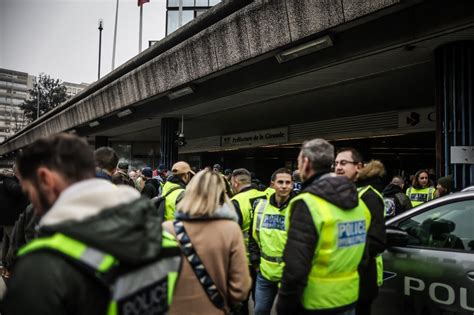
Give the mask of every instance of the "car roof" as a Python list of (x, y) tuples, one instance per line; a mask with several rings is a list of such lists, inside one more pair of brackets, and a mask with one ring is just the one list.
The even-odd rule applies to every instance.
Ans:
[(463, 192), (472, 191), (474, 191), (474, 186), (470, 186), (465, 188), (461, 191)]
[(459, 200), (472, 199), (474, 200), (474, 186), (468, 187), (473, 189), (464, 190), (460, 192), (453, 193), (427, 202), (420, 205), (414, 208), (404, 212), (386, 221), (386, 225), (389, 225), (399, 221), (404, 218), (412, 215), (418, 212), (422, 212), (424, 209), (429, 208), (436, 207), (437, 205), (448, 204)]

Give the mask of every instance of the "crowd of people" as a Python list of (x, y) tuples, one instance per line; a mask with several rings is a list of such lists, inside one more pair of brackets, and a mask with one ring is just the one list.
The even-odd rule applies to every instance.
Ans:
[(3, 234), (2, 262), (7, 291), (0, 304), (0, 314), (246, 314), (253, 306), (255, 314), (269, 314), (274, 306), (278, 314), (368, 314), (382, 284), (383, 265), (381, 255), (385, 249), (385, 220), (427, 201), (451, 193), (452, 177), (440, 178), (434, 183), (428, 170), (419, 170), (408, 188), (403, 177), (396, 176), (385, 186), (385, 168), (380, 160), (366, 162), (355, 148), (336, 149), (324, 139), (315, 139), (304, 143), (298, 156), (298, 170), (292, 171), (282, 167), (274, 171), (267, 187), (245, 168), (224, 169), (218, 164), (197, 171), (184, 161), (175, 162), (170, 169), (162, 164), (155, 170), (149, 167), (133, 171), (127, 162), (121, 161), (113, 149), (105, 147), (92, 151), (85, 141), (73, 135), (60, 134), (37, 140), (22, 151), (13, 170), (1, 174), (0, 191)]

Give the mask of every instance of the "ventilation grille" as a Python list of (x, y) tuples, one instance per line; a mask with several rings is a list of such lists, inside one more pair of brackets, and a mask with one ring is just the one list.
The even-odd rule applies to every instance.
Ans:
[(318, 137), (324, 136), (328, 138), (333, 138), (339, 135), (345, 135), (354, 137), (374, 131), (380, 132), (382, 130), (391, 130), (398, 129), (398, 111), (391, 111), (389, 112), (377, 113), (326, 120), (292, 125), (289, 126), (289, 142), (298, 142)]
[(222, 150), (221, 146), (220, 145), (220, 136), (211, 136), (213, 137), (209, 137), (194, 139), (187, 140), (187, 142), (185, 146), (179, 148), (179, 154), (186, 153), (201, 152), (205, 151)]

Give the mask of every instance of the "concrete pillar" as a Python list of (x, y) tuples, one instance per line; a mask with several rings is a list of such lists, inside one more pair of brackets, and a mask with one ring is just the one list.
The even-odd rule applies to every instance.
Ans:
[(109, 146), (108, 137), (106, 136), (95, 136), (95, 149), (97, 149), (101, 147), (105, 147)]
[(451, 146), (474, 146), (474, 41), (459, 41), (440, 46), (435, 51), (436, 81), (437, 142), (436, 146), (438, 175), (453, 174), (455, 189), (461, 189), (470, 185), (474, 185), (474, 164), (451, 164)]
[(160, 149), (161, 153), (160, 164), (165, 164), (170, 170), (173, 163), (177, 162), (178, 152), (178, 146), (176, 142), (177, 138), (177, 133), (179, 130), (179, 119), (173, 118), (162, 118), (161, 121)]

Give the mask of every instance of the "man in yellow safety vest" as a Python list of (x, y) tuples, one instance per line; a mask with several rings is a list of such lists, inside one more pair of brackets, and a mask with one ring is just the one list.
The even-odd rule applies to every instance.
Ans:
[[(234, 195), (231, 200), (236, 210), (238, 218), (238, 222), (242, 230), (247, 253), (247, 259), (251, 276), (253, 281), (252, 289), (251, 292), (254, 292), (256, 276), (256, 273), (255, 269), (251, 267), (249, 255), (249, 241), (251, 237), (251, 228), (253, 220), (253, 207), (259, 199), (266, 199), (266, 194), (263, 192), (258, 190), (251, 185), (251, 173), (246, 169), (244, 168), (234, 169), (231, 179), (232, 188)], [(248, 314), (248, 298), (243, 304), (243, 314)]]
[(353, 183), (346, 178), (331, 173), (331, 167), (334, 161), (334, 147), (324, 139), (314, 139), (304, 143), (298, 157), (298, 168), (303, 181), (302, 192), (291, 200), (287, 219), (288, 229), (287, 243), (284, 251), (283, 260), (285, 264), (277, 304), (278, 315), (293, 314), (314, 314), (349, 315), (354, 314), (359, 292), (359, 283), (358, 266), (363, 255), (366, 240), (367, 230), (370, 224), (370, 216), (366, 205), (359, 201), (357, 190)]
[(335, 171), (337, 175), (344, 176), (355, 183), (359, 191), (359, 197), (366, 205), (370, 211), (371, 221), (367, 236), (367, 241), (364, 256), (359, 267), (360, 285), (359, 283), (360, 293), (356, 309), (356, 315), (371, 315), (371, 305), (377, 296), (379, 287), (383, 281), (383, 268), (381, 255), (385, 249), (386, 238), (385, 233), (385, 207), (383, 198), (381, 192), (384, 186), (382, 178), (385, 174), (385, 169), (382, 162), (375, 160), (363, 165), (361, 155), (355, 148), (343, 148), (339, 150), (334, 163)]
[(253, 259), (257, 259), (256, 265), (258, 266), (255, 294), (255, 315), (261, 315), (270, 314), (282, 275), (283, 269), (283, 252), (286, 242), (287, 234), (285, 224), (288, 206), (292, 196), (294, 195), (292, 189), (292, 172), (285, 168), (280, 168), (273, 173), (271, 179), (271, 185), (274, 189), (274, 193), (270, 195), (268, 199), (261, 199), (255, 207), (251, 241), (254, 239), (258, 246), (256, 252), (251, 252), (252, 265), (254, 265)]
[(131, 314), (165, 314), (171, 302), (181, 260), (180, 250), (174, 237), (162, 230), (161, 223), (154, 205), (149, 199), (140, 197), (140, 193), (132, 187), (123, 185), (115, 186), (110, 181), (94, 178), (95, 172), (93, 153), (88, 143), (74, 135), (60, 134), (37, 140), (23, 150), (18, 159), (18, 168), (21, 184), (33, 204), (35, 213), (41, 217), (39, 224), (39, 237), (20, 249), (19, 258), (0, 308), (1, 314), (52, 314), (59, 315), (82, 314), (100, 315)]

